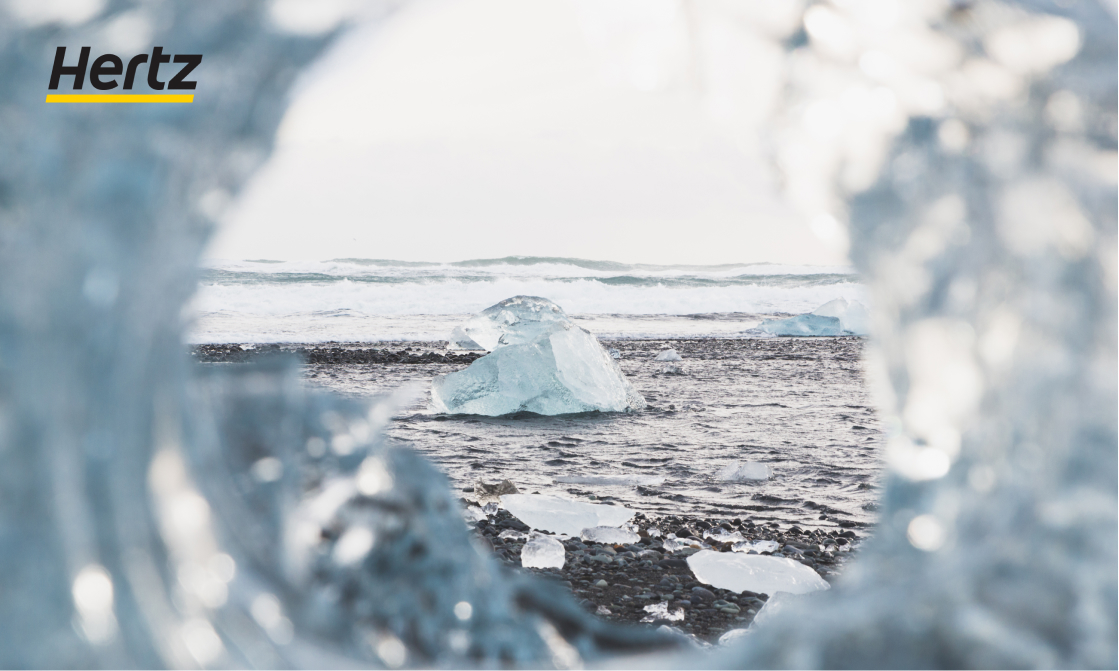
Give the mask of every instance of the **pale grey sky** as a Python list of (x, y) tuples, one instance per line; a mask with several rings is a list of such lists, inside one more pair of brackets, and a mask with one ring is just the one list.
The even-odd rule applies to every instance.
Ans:
[[(341, 41), (305, 78), (280, 129), (276, 153), (226, 215), (208, 256), (219, 258), (323, 259), (351, 257), (442, 261), (515, 255), (560, 256), (652, 263), (764, 262), (830, 264), (844, 262), (843, 250), (825, 245), (781, 199), (767, 164), (731, 120), (713, 113), (687, 72), (685, 22), (672, 14), (677, 3), (659, 3), (661, 12), (643, 12), (643, 31), (602, 33), (586, 19), (587, 6), (573, 0), (430, 0), (409, 5), (380, 28), (360, 27)], [(767, 100), (772, 92), (758, 90), (758, 99)]]

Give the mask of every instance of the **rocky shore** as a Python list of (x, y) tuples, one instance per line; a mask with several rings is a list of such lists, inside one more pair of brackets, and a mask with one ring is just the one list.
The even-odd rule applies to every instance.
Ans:
[(194, 359), (203, 363), (243, 363), (272, 355), (286, 354), (299, 356), (306, 364), (343, 364), (347, 365), (362, 364), (451, 364), (468, 365), (486, 353), (482, 352), (441, 353), (428, 348), (410, 347), (394, 350), (364, 346), (347, 343), (326, 343), (318, 346), (266, 344), (260, 345), (218, 344), (197, 345), (192, 348), (191, 353)]
[[(672, 552), (665, 549), (664, 541), (672, 534), (678, 539), (701, 543), (719, 552), (731, 552), (731, 545), (704, 537), (704, 532), (719, 526), (728, 533), (738, 532), (749, 541), (774, 541), (778, 550), (761, 554), (792, 558), (813, 569), (827, 581), (833, 580), (860, 540), (855, 531), (810, 529), (773, 523), (759, 524), (747, 519), (704, 519), (682, 516), (651, 517), (638, 512), (632, 521), (639, 529), (640, 541), (629, 545), (611, 545), (570, 538), (561, 540), (565, 550), (564, 565), (559, 569), (523, 569), (519, 555), (532, 529), (506, 511), (499, 509), (472, 524), (479, 540), (512, 570), (526, 571), (558, 581), (568, 587), (586, 610), (610, 621), (672, 626), (705, 642), (714, 643), (728, 630), (746, 628), (769, 599), (769, 595), (746, 591), (738, 593), (699, 583), (686, 561), (698, 548), (683, 548)], [(474, 517), (481, 516), (476, 502), (462, 500), (465, 506), (474, 508)], [(663, 608), (649, 608), (663, 602)]]

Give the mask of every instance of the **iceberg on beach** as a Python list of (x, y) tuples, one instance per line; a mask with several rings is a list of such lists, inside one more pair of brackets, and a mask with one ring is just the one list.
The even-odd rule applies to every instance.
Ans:
[(531, 528), (578, 537), (584, 529), (604, 526), (611, 527), (619, 527), (626, 522), (634, 515), (633, 511), (622, 506), (605, 505), (580, 502), (549, 495), (531, 494), (514, 494), (501, 497), (502, 506), (509, 512)]
[(620, 412), (644, 409), (645, 400), (626, 379), (620, 367), (594, 336), (574, 323), (556, 304), (544, 298), (517, 296), (488, 308), (461, 327), (472, 341), (493, 352), (476, 360), (465, 370), (435, 377), (432, 388), (433, 407), (439, 412), (497, 416), (520, 412), (554, 415), (596, 411)]
[(699, 581), (720, 588), (736, 592), (749, 591), (771, 595), (777, 592), (788, 592), (800, 594), (829, 589), (830, 585), (812, 569), (796, 561), (780, 557), (734, 553), (724, 553), (707, 550), (702, 550), (687, 558), (688, 565)]
[(821, 336), (866, 335), (869, 331), (869, 314), (866, 307), (857, 301), (849, 301), (843, 298), (839, 298), (824, 304), (812, 312), (783, 319), (766, 320), (753, 330), (776, 336)]
[(769, 467), (764, 464), (749, 461), (744, 463), (735, 462), (728, 465), (716, 472), (715, 477), (716, 480), (726, 482), (737, 482), (761, 480), (766, 480), (770, 478), (772, 473)]

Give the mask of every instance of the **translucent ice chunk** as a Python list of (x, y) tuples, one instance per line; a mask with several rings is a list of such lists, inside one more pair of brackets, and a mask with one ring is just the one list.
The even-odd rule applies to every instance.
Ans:
[(840, 320), (836, 317), (816, 315), (810, 313), (782, 319), (768, 320), (757, 326), (756, 330), (776, 336), (835, 336), (844, 335)]
[(621, 355), (620, 351), (614, 348), (610, 348), (607, 350), (612, 359), (620, 359)]
[(734, 462), (717, 471), (715, 475), (716, 480), (727, 482), (738, 482), (754, 480), (766, 480), (770, 478), (772, 474), (770, 469), (767, 465), (755, 462), (743, 462), (745, 463)]
[(521, 551), (521, 563), (524, 568), (562, 568), (565, 562), (565, 548), (557, 539), (543, 535), (534, 535), (523, 547)]
[(848, 334), (865, 335), (869, 332), (869, 312), (863, 304), (857, 301), (850, 301), (840, 298), (824, 304), (811, 313), (818, 316), (833, 317), (839, 319), (841, 329)]
[(641, 539), (639, 535), (627, 529), (605, 526), (597, 526), (595, 527), (583, 529), (580, 536), (583, 541), (607, 544), (630, 544), (638, 542)]
[(645, 606), (644, 611), (649, 614), (642, 618), (641, 622), (668, 621), (680, 621), (684, 619), (684, 612), (683, 608), (678, 608), (674, 610), (669, 610), (669, 605), (666, 601)]
[(498, 502), (492, 501), (483, 506), (482, 511), (487, 515), (493, 515), (497, 513), (499, 509)]
[(869, 330), (869, 314), (865, 306), (858, 302), (840, 298), (824, 304), (811, 313), (783, 319), (768, 320), (759, 325), (756, 330), (770, 335), (787, 336), (820, 336), (865, 335)]
[(482, 349), (492, 351), (506, 345), (528, 343), (555, 322), (563, 323), (571, 321), (561, 308), (551, 301), (543, 298), (527, 296), (516, 296), (502, 301), (484, 310), (461, 325), (455, 328), (450, 339), (451, 344), (467, 349)]
[(702, 537), (722, 543), (732, 543), (745, 541), (745, 538), (738, 532), (730, 532), (720, 527), (715, 527), (704, 532)]
[(779, 548), (778, 542), (767, 540), (737, 543), (732, 546), (732, 551), (746, 553), (752, 550), (758, 553), (767, 552), (776, 552)]
[(501, 328), (488, 334), (501, 333), (481, 344), (491, 345), (494, 351), (472, 363), (467, 369), (434, 378), (432, 386), (433, 407), (440, 412), (497, 416), (524, 411), (552, 415), (595, 411), (618, 412), (643, 409), (647, 404), (627, 380), (617, 363), (601, 345), (596, 337), (574, 323), (552, 302), (541, 298), (515, 297), (486, 310), (482, 315), (504, 306), (497, 314), (508, 316), (508, 321), (496, 322)]
[(467, 522), (477, 522), (485, 519), (488, 517), (479, 506), (467, 506), (464, 510), (464, 517)]
[(800, 563), (787, 558), (733, 553), (723, 553), (704, 550), (690, 556), (687, 561), (697, 579), (712, 586), (737, 592), (747, 590), (771, 595), (780, 591), (791, 592), (797, 594), (829, 589), (830, 585), (812, 569)]
[(523, 532), (511, 529), (506, 529), (500, 533), (498, 537), (501, 539), (508, 539), (519, 540), (527, 538), (529, 535)]
[(616, 506), (585, 503), (548, 495), (526, 494), (515, 494), (501, 497), (502, 506), (513, 515), (532, 528), (579, 537), (583, 529), (601, 526), (619, 527), (634, 515), (633, 511), (622, 506)]
[(656, 361), (681, 361), (682, 357), (677, 353), (675, 349), (671, 348), (659, 353), (655, 358)]

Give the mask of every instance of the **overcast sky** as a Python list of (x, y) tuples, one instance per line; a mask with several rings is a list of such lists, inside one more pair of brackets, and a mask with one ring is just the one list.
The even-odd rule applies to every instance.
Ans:
[[(843, 263), (843, 257), (821, 243), (779, 198), (773, 176), (760, 156), (705, 110), (694, 87), (662, 48), (626, 82), (612, 75), (602, 36), (588, 35), (587, 7), (570, 0), (431, 0), (411, 4), (379, 27), (357, 28), (306, 75), (281, 126), (276, 152), (225, 216), (208, 256), (229, 259), (321, 260), (346, 257), (444, 261), (514, 255), (558, 256), (654, 263), (771, 262), (821, 264)], [(662, 30), (675, 30), (680, 18), (664, 15)]]

